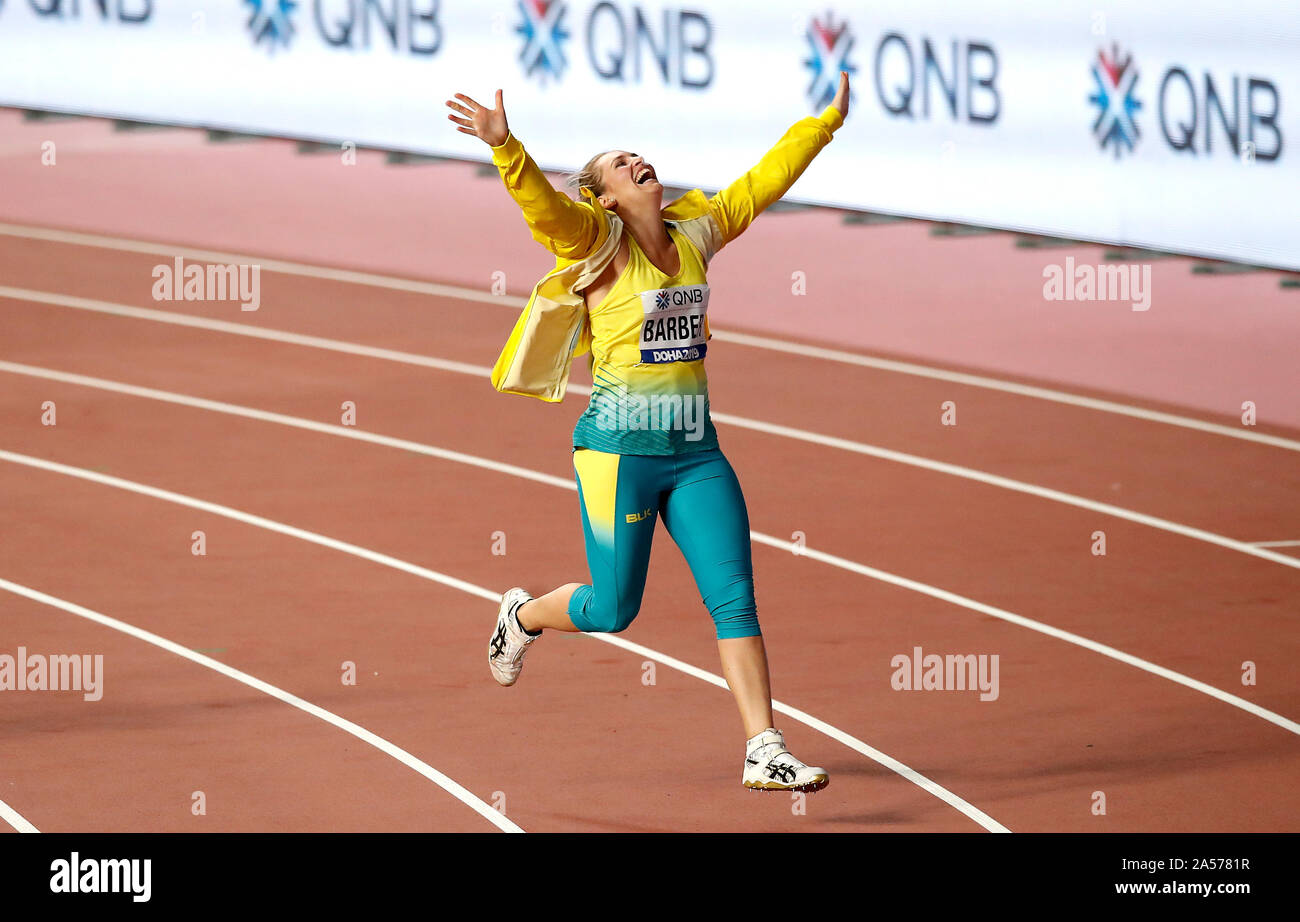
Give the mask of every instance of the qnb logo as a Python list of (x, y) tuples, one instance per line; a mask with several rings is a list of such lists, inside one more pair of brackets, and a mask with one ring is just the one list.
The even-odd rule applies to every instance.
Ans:
[(1134, 95), (1139, 74), (1130, 54), (1121, 58), (1117, 44), (1108, 57), (1104, 49), (1098, 52), (1097, 60), (1091, 68), (1097, 91), (1088, 99), (1098, 108), (1098, 115), (1092, 130), (1102, 150), (1111, 147), (1117, 159), (1125, 151), (1132, 153), (1141, 134), (1134, 115), (1141, 107), (1141, 103)]
[[(639, 4), (621, 4), (607, 1), (594, 4), (583, 25), (588, 62), (599, 79), (628, 83), (642, 83), (645, 73), (657, 71), (664, 85), (688, 88), (706, 88), (712, 84), (714, 69), (710, 48), (713, 26), (701, 12), (668, 8), (648, 14)], [(522, 22), (514, 30), (525, 39), (519, 58), (526, 74), (545, 85), (548, 80), (560, 80), (567, 66), (563, 44), (571, 35), (562, 25), (568, 6), (560, 0), (517, 0)], [(647, 68), (643, 60), (648, 57), (652, 63)]]
[[(1156, 100), (1157, 118), (1160, 136), (1171, 151), (1193, 157), (1218, 155), (1238, 158), (1244, 161), (1270, 163), (1280, 159), (1285, 143), (1279, 118), (1280, 94), (1276, 82), (1256, 74), (1216, 74), (1180, 64), (1170, 64), (1161, 71)], [(1118, 46), (1113, 46), (1110, 55), (1100, 50), (1092, 69), (1096, 90), (1088, 99), (1098, 110), (1092, 130), (1102, 151), (1111, 148), (1118, 159), (1123, 152), (1133, 153), (1141, 136), (1136, 114), (1144, 107), (1137, 97), (1138, 72), (1131, 55), (1121, 56)]]
[(829, 105), (838, 90), (840, 71), (846, 71), (852, 76), (856, 69), (847, 61), (855, 40), (847, 21), (835, 26), (832, 14), (828, 11), (824, 23), (814, 17), (805, 35), (811, 48), (811, 56), (803, 62), (812, 72), (811, 84), (807, 93), (812, 110), (819, 112)]
[[(1000, 118), (1001, 98), (998, 87), (999, 61), (996, 48), (987, 42), (954, 37), (946, 40), (892, 30), (881, 33), (875, 43), (871, 74), (877, 101), (889, 117), (910, 120), (941, 118), (945, 109), (951, 121), (984, 126), (993, 125)], [(847, 21), (837, 26), (829, 10), (824, 21), (814, 18), (805, 35), (813, 53), (804, 62), (813, 74), (807, 98), (816, 110), (829, 104), (838, 88), (839, 70), (853, 74), (857, 69), (848, 61), (856, 39)]]
[[(362, 50), (386, 43), (393, 51), (426, 56), (435, 54), (441, 46), (442, 36), (438, 17), (440, 0), (312, 0), (311, 20), (321, 41), (332, 48), (347, 50)], [(250, 9), (248, 24), (255, 45), (265, 43), (269, 50), (289, 46), (296, 32), (294, 21), (300, 3), (296, 0), (242, 0)]]
[[(1209, 156), (1217, 152), (1254, 162), (1275, 162), (1283, 151), (1283, 133), (1278, 121), (1280, 98), (1277, 85), (1262, 77), (1232, 73), (1230, 86), (1221, 74), (1218, 83), (1207, 70), (1197, 80), (1184, 66), (1174, 65), (1165, 71), (1159, 87), (1158, 110), (1161, 132), (1169, 147), (1182, 154)], [(1215, 121), (1222, 135), (1221, 147), (1215, 148)]]
[(287, 48), (295, 31), (292, 21), (292, 15), (298, 4), (293, 0), (244, 0), (251, 10), (247, 26), (252, 33), (255, 45), (265, 42), (270, 50), (274, 50), (277, 45)]
[(706, 301), (706, 286), (695, 285), (657, 290), (654, 294), (654, 311), (668, 310), (673, 307), (702, 304)]
[(918, 42), (897, 31), (882, 35), (875, 52), (874, 73), (878, 101), (890, 115), (897, 118), (929, 120), (946, 109), (950, 120), (977, 125), (993, 125), (999, 119), (1001, 99), (997, 84), (999, 61), (996, 49), (986, 42), (953, 38), (946, 43), (921, 35)]
[[(118, 0), (114, 5), (105, 0), (97, 0), (97, 2), (83, 4), (88, 8), (97, 7), (99, 21), (106, 22), (113, 20), (123, 23), (146, 23), (152, 18), (153, 0)], [(82, 4), (76, 0), (29, 0), (30, 7), (39, 16), (67, 20), (79, 19), (82, 15)], [(0, 0), (0, 9), (3, 9), (4, 1)]]
[(318, 32), (325, 43), (333, 47), (351, 50), (368, 49), (373, 45), (386, 43), (393, 51), (428, 56), (435, 54), (441, 46), (442, 36), (438, 17), (440, 0), (313, 0), (313, 15)]
[(658, 11), (659, 27), (652, 26), (654, 14), (648, 13), (638, 4), (624, 5), (602, 1), (593, 8), (586, 26), (587, 53), (592, 66), (601, 79), (626, 83), (641, 83), (643, 79), (643, 59), (648, 56), (663, 85), (692, 89), (704, 89), (711, 85), (714, 73), (713, 59), (710, 49), (713, 31), (711, 21), (698, 11), (668, 8)]
[(519, 0), (518, 5), (523, 20), (515, 31), (525, 37), (525, 44), (520, 56), (526, 76), (539, 78), (544, 86), (548, 79), (559, 80), (567, 64), (561, 43), (571, 35), (562, 27), (567, 5), (559, 0)]

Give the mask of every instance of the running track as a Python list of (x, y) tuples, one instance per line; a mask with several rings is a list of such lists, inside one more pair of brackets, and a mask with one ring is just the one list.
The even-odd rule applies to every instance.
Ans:
[[(1277, 444), (983, 387), (717, 338), (709, 372), (721, 440), (748, 494), (760, 608), (784, 730), (796, 752), (831, 769), (833, 781), (796, 816), (789, 798), (751, 795), (738, 786), (740, 728), (729, 693), (713, 684), (717, 645), (684, 563), (661, 529), (642, 615), (617, 639), (546, 635), (514, 689), (497, 688), (482, 661), (498, 592), (519, 583), (539, 591), (586, 574), (566, 440), (583, 401), (578, 393), (557, 408), (494, 393), (483, 378), (513, 321), (515, 300), (332, 279), (328, 273), (264, 271), (259, 312), (220, 302), (154, 302), (150, 271), (170, 253), (12, 228), (0, 236), (0, 653), (103, 653), (106, 695), (93, 704), (70, 694), (7, 693), (0, 698), (0, 827), (69, 830), (299, 830), (1286, 831), (1300, 821), (1300, 651), (1296, 629), (1300, 563), (1300, 542), (1300, 433), (1266, 428)], [(928, 652), (1000, 655), (1000, 696), (892, 690), (890, 658), (918, 646)], [(956, 401), (958, 426), (940, 426), (940, 405)], [(57, 404), (57, 426), (41, 426), (42, 402)], [(206, 532), (207, 556), (190, 554), (193, 531)], [(1242, 662), (1256, 663), (1258, 685), (1241, 685)], [(1095, 530), (1106, 532), (1107, 556), (1089, 553)], [(341, 426), (342, 402), (356, 404), (357, 426)], [(1130, 397), (1137, 411), (1166, 411), (1169, 405)], [(342, 662), (356, 663), (357, 685), (341, 684)], [(207, 815), (191, 814), (192, 792), (205, 792)], [(1106, 793), (1106, 816), (1091, 813), (1093, 791)]]

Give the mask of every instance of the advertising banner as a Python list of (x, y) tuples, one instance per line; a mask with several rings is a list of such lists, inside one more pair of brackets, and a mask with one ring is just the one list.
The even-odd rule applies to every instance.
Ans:
[(483, 142), (454, 130), (443, 101), (460, 91), (489, 106), (500, 86), (512, 129), (544, 169), (574, 170), (600, 151), (619, 148), (643, 154), (669, 186), (720, 189), (753, 164), (794, 121), (828, 105), (841, 69), (851, 73), (851, 117), (790, 193), (793, 200), (1132, 245), (1300, 270), (1300, 19), (1293, 5), (1262, 0), (1210, 4), (1151, 0), (1106, 5), (1068, 0), (873, 0), (871, 4), (513, 0), (0, 0), (0, 104), (244, 131), (487, 160)]

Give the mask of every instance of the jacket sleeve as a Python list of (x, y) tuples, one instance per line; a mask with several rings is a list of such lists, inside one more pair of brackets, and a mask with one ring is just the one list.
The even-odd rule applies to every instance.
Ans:
[(843, 118), (833, 105), (828, 105), (820, 116), (806, 116), (790, 127), (776, 145), (763, 156), (758, 164), (709, 200), (709, 205), (722, 237), (722, 246), (739, 236), (760, 213), (783, 196), (826, 144), (831, 141), (833, 133), (843, 122)]
[(499, 146), (492, 147), (492, 161), (497, 168), (507, 189), (521, 209), (533, 238), (557, 256), (569, 259), (580, 258), (588, 254), (595, 246), (598, 233), (597, 219), (590, 206), (573, 200), (554, 188), (513, 133), (508, 133), (507, 139)]

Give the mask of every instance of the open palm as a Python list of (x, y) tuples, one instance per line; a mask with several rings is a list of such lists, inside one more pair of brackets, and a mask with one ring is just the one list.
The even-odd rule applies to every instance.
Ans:
[(455, 98), (461, 100), (464, 104), (449, 100), (445, 104), (454, 111), (447, 117), (458, 125), (458, 131), (476, 136), (491, 146), (498, 146), (506, 140), (509, 130), (503, 103), (503, 90), (497, 89), (495, 99), (496, 105), (495, 109), (485, 107), (463, 94), (454, 94)]

